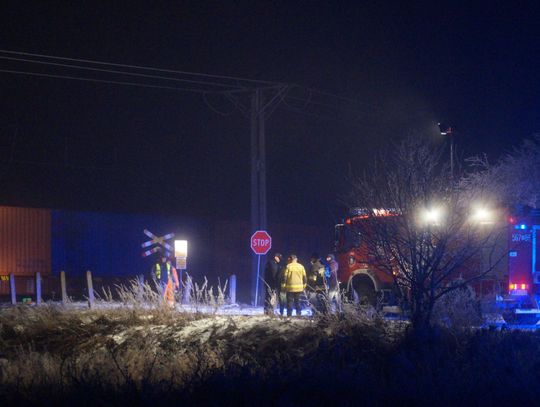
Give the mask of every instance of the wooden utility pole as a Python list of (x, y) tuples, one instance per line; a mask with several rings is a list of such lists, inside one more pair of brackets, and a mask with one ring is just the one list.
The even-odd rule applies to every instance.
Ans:
[(65, 272), (61, 270), (60, 274), (61, 292), (62, 304), (66, 304), (68, 300), (67, 293), (66, 285), (66, 281)]
[[(266, 177), (266, 149), (265, 122), (285, 97), (290, 88), (287, 84), (268, 88), (259, 88), (252, 90), (251, 98), (250, 109), (242, 108), (243, 113), (249, 113), (251, 134), (251, 234), (259, 230), (267, 230), (267, 200)], [(256, 305), (254, 300), (262, 296), (255, 292), (264, 286), (264, 284), (257, 284), (257, 275), (258, 263), (260, 260), (264, 264), (265, 256), (261, 257), (253, 252), (251, 264), (251, 285), (252, 303)], [(266, 99), (264, 92), (265, 89), (267, 90)]]
[(86, 273), (88, 292), (88, 304), (89, 308), (94, 308), (94, 304), (95, 300), (94, 293), (91, 271), (87, 271)]

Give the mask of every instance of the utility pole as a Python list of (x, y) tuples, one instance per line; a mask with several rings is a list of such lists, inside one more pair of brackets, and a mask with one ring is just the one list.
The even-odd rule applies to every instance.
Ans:
[[(290, 85), (280, 84), (281, 85), (259, 87), (249, 90), (249, 104), (245, 105), (241, 102), (240, 97), (231, 93), (225, 94), (241, 111), (250, 120), (250, 140), (251, 144), (250, 153), (251, 183), (251, 216), (250, 229), (251, 235), (259, 230), (267, 230), (267, 201), (266, 178), (266, 149), (265, 122), (286, 96), (290, 88)], [(261, 261), (265, 265), (265, 256), (259, 256), (252, 251), (251, 268), (251, 303), (256, 306), (255, 299), (261, 298), (260, 291), (264, 284), (260, 279), (258, 282), (258, 270)]]
[[(251, 109), (250, 113), (251, 135), (251, 234), (258, 230), (266, 230), (267, 226), (266, 184), (266, 165), (265, 142), (265, 108), (263, 91), (260, 89), (255, 89), (251, 97)], [(252, 301), (255, 306), (255, 298), (261, 298), (261, 296), (256, 294), (257, 287), (261, 287), (265, 284), (257, 284), (257, 272), (259, 257), (254, 253), (252, 253), (251, 270), (251, 285)]]
[(450, 147), (450, 174), (451, 174), (450, 178), (453, 179), (454, 175), (454, 131), (452, 127), (453, 126), (447, 126), (440, 123), (438, 123), (440, 134), (444, 136), (448, 136), (449, 137)]

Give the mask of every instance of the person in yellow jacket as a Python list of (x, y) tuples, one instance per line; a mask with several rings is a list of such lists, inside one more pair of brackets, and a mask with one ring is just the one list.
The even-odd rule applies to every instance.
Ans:
[(158, 288), (162, 293), (164, 301), (170, 306), (174, 306), (174, 293), (179, 287), (179, 281), (177, 272), (170, 259), (165, 256), (161, 256), (161, 262), (156, 263), (153, 267), (152, 272), (154, 280)]
[(306, 272), (304, 266), (298, 262), (297, 255), (291, 254), (288, 259), (289, 261), (283, 273), (282, 290), (286, 292), (287, 304), (287, 317), (292, 315), (293, 302), (297, 316), (301, 315), (301, 311), (300, 298), (306, 288), (307, 280)]

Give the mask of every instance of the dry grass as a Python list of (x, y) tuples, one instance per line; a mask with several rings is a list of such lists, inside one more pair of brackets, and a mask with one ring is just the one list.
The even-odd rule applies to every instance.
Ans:
[[(117, 304), (119, 303), (133, 309), (160, 309), (163, 313), (165, 308), (172, 308), (164, 301), (161, 289), (153, 282), (147, 282), (141, 283), (138, 279), (133, 279), (126, 284), (114, 285), (114, 293), (110, 287), (105, 288), (99, 293), (95, 293), (96, 303), (106, 305)], [(184, 305), (191, 311), (199, 312), (203, 310), (206, 312), (215, 313), (224, 305), (231, 301), (226, 295), (227, 292), (228, 280), (223, 284), (218, 280), (216, 287), (210, 285), (206, 277), (199, 283), (193, 280), (188, 274), (186, 281), (182, 283), (182, 289), (175, 292), (175, 301), (177, 305)]]
[[(128, 394), (137, 398), (173, 392), (188, 393), (220, 372), (231, 371), (242, 372), (246, 369), (254, 375), (269, 377), (279, 372), (297, 373), (303, 359), (314, 359), (323, 343), (327, 347), (332, 341), (364, 337), (364, 342), (384, 342), (384, 332), (376, 321), (329, 318), (313, 320), (305, 319), (283, 320), (267, 317), (224, 317), (176, 312), (167, 307), (72, 310), (54, 306), (45, 306), (40, 308), (16, 307), (0, 312), (0, 384), (11, 391), (0, 396), (25, 401), (37, 401), (44, 395), (55, 398), (58, 391), (71, 395), (88, 387), (99, 394)], [(366, 355), (372, 347), (366, 346)]]
[[(461, 404), (464, 398), (487, 405), (512, 399), (525, 403), (534, 403), (540, 393), (535, 384), (540, 380), (540, 335), (509, 332), (483, 331), (457, 333), (438, 329), (423, 333), (409, 331), (406, 324), (387, 322), (371, 309), (344, 302), (340, 303), (341, 312), (316, 314), (314, 318), (234, 317), (179, 312), (163, 305), (160, 298), (133, 287), (121, 288), (125, 307), (78, 310), (49, 305), (39, 308), (23, 306), (0, 310), (0, 399), (3, 405), (28, 404), (45, 405), (174, 405), (180, 401), (186, 405), (293, 405), (314, 404), (349, 405), (376, 405)], [(141, 295), (145, 300), (142, 305), (134, 300)]]

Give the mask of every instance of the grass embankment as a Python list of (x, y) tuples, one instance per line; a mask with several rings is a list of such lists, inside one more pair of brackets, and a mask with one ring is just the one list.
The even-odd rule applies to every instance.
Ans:
[(354, 405), (482, 404), (486, 405), (521, 402), (534, 402), (540, 395), (540, 336), (536, 333), (481, 331), (456, 333), (438, 330), (423, 334), (413, 333), (401, 326), (349, 312), (340, 317), (284, 320), (266, 317), (227, 317), (182, 314), (165, 310), (118, 309), (114, 310), (71, 311), (53, 307), (20, 307), (0, 311), (0, 401), (19, 404), (96, 406), (101, 405), (294, 405), (303, 404)]

